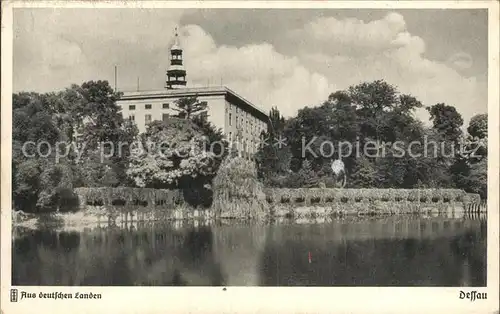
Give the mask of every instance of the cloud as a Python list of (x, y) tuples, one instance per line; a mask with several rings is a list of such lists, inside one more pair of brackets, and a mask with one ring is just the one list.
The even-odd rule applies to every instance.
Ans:
[(14, 69), (13, 78), (15, 91), (26, 90), (43, 92), (63, 89), (74, 83), (79, 84), (88, 80), (106, 79), (112, 82), (114, 78), (114, 65), (119, 67), (119, 87), (135, 89), (137, 77), (141, 77), (144, 85), (154, 88), (162, 88), (165, 69), (168, 65), (168, 44), (173, 36), (173, 30), (182, 15), (182, 11), (169, 9), (162, 10), (116, 9), (15, 9), (14, 14)]
[[(301, 107), (319, 105), (333, 92), (364, 81), (384, 79), (398, 87), (401, 92), (413, 94), (427, 105), (443, 102), (457, 107), (467, 121), (475, 113), (486, 112), (487, 84), (485, 80), (465, 76), (458, 69), (467, 65), (467, 57), (459, 55), (442, 62), (426, 58), (426, 42), (408, 31), (404, 17), (397, 13), (389, 13), (383, 18), (369, 22), (353, 18), (318, 17), (291, 30), (286, 29), (275, 35), (281, 42), (285, 40), (294, 45), (278, 51), (273, 40), (242, 43), (236, 45), (220, 45), (199, 25), (188, 25), (181, 28), (181, 44), (184, 48), (188, 82), (192, 86), (225, 85), (265, 110), (277, 105), (281, 112), (288, 116), (294, 115)], [(182, 17), (183, 10), (143, 10), (43, 9), (17, 10), (14, 15), (14, 90), (52, 91), (88, 80), (106, 79), (113, 82), (113, 67), (118, 65), (118, 87), (122, 90), (135, 90), (138, 76), (141, 89), (162, 89), (169, 60), (169, 50), (174, 28)], [(428, 121), (426, 113), (421, 111), (418, 116)]]
[(453, 54), (447, 61), (450, 65), (459, 70), (464, 70), (469, 69), (473, 66), (473, 61), (472, 57), (468, 54), (463, 52), (460, 52)]
[(298, 58), (285, 56), (277, 52), (271, 44), (267, 43), (245, 45), (241, 47), (222, 46), (217, 47), (211, 36), (198, 26), (194, 25), (187, 25), (182, 31), (184, 39), (182, 43), (185, 53), (185, 62), (189, 83), (193, 86), (220, 85), (222, 79), (222, 84), (227, 86), (265, 110), (270, 110), (272, 106), (278, 106), (283, 114), (290, 116), (296, 114), (297, 110), (307, 105), (317, 105), (324, 101), (334, 89), (325, 76), (311, 71), (302, 65)]
[[(368, 23), (357, 19), (318, 18), (299, 29), (291, 30), (289, 37), (297, 42), (297, 54), (307, 67), (317, 71), (329, 79), (329, 84), (343, 88), (365, 81), (384, 79), (390, 83), (396, 85), (401, 92), (412, 94), (426, 105), (432, 105), (441, 102), (456, 106), (463, 115), (466, 121), (477, 112), (487, 112), (487, 84), (474, 77), (463, 76), (454, 67), (465, 63), (463, 55), (455, 60), (452, 67), (448, 63), (428, 59), (425, 55), (425, 43), (423, 39), (408, 32), (403, 16), (397, 13), (390, 13), (383, 18)], [(418, 117), (427, 122), (429, 115), (423, 110), (419, 110)]]

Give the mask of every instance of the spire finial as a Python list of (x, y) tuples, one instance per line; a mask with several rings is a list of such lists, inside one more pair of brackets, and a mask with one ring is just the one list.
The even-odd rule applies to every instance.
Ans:
[(175, 37), (174, 42), (177, 46), (179, 44), (178, 33), (178, 28), (176, 25), (175, 30)]

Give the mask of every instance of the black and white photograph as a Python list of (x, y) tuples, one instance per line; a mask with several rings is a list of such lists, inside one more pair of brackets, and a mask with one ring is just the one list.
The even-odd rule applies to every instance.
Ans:
[[(8, 262), (10, 281), (2, 280), (12, 305), (52, 299), (107, 299), (103, 287), (207, 287), (227, 294), (236, 287), (334, 287), (453, 288), (454, 301), (498, 311), (498, 275), (498, 249), (487, 249), (492, 242), (498, 244), (498, 98), (489, 97), (499, 70), (491, 62), (491, 9), (498, 19), (498, 3), (485, 1), (482, 7), (338, 7), (218, 7), (186, 5), (163, 7), (117, 4), (106, 7), (57, 5), (11, 7), (11, 87), (2, 98), (2, 237), (11, 239), (7, 250), (2, 239), (2, 267)], [(426, 302), (414, 299), (412, 308)]]

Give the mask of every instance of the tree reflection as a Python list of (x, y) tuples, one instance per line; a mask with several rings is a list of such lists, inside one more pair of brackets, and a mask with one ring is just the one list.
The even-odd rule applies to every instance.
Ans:
[(15, 240), (13, 245), (12, 284), (17, 285), (115, 285), (119, 286), (142, 285), (220, 285), (224, 283), (220, 269), (212, 253), (212, 232), (210, 228), (183, 230), (175, 230), (168, 226), (138, 228), (139, 230), (130, 230), (114, 228), (98, 229), (80, 233), (56, 232), (48, 230), (42, 230), (30, 233)]
[[(408, 238), (397, 232), (389, 236), (384, 228), (372, 232), (370, 238), (366, 237), (362, 227), (349, 224), (331, 226), (344, 231), (336, 234), (330, 227), (311, 229), (303, 225), (302, 234), (298, 239), (298, 226), (280, 226), (268, 240), (261, 258), (261, 285), (268, 286), (463, 286), (486, 286), (486, 233), (481, 232), (482, 225), (487, 223), (478, 221), (473, 229), (456, 229), (456, 234), (445, 233), (434, 226), (433, 236), (422, 232), (418, 237), (416, 232), (408, 230), (412, 237)], [(308, 252), (311, 252), (312, 260), (308, 261)], [(422, 229), (427, 230), (428, 224)], [(387, 229), (391, 230), (390, 223)], [(332, 237), (335, 233), (338, 237)]]
[(170, 224), (160, 225), (139, 225), (134, 228), (107, 227), (79, 232), (58, 232), (47, 230), (29, 231), (13, 241), (12, 285), (55, 285), (176, 286), (253, 285), (278, 286), (484, 286), (486, 282), (486, 221), (433, 218), (429, 219), (414, 218), (405, 220), (397, 219), (382, 219), (362, 221), (335, 221), (327, 224), (285, 225), (281, 224), (264, 226), (235, 224), (198, 227), (176, 227)]

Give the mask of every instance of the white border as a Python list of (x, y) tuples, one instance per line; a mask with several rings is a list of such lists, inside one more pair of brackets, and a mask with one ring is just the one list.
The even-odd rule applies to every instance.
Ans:
[[(494, 1), (406, 1), (396, 2), (382, 1), (378, 2), (364, 1), (339, 2), (316, 1), (284, 1), (262, 2), (253, 1), (181, 2), (126, 2), (118, 1), (96, 2), (30, 1), (2, 2), (1, 109), (1, 254), (1, 307), (3, 313), (30, 313), (34, 312), (63, 313), (117, 312), (122, 313), (188, 313), (192, 312), (209, 313), (273, 313), (277, 312), (312, 313), (334, 312), (339, 313), (440, 313), (444, 311), (451, 313), (492, 313), (499, 310), (499, 158), (499, 97), (498, 93), (499, 79), (499, 2)], [(66, 292), (102, 292), (103, 300), (45, 300), (37, 299), (15, 303), (9, 303), (9, 295), (11, 272), (10, 258), (11, 254), (11, 174), (12, 46), (12, 9), (18, 7), (66, 7), (81, 8), (85, 7), (104, 8), (126, 7), (131, 8), (195, 8), (204, 7), (221, 8), (225, 7), (240, 8), (368, 8), (391, 9), (418, 8), (488, 8), (489, 34), (488, 111), (489, 115), (488, 214), (488, 252), (487, 289), (477, 289), (488, 294), (488, 300), (472, 302), (458, 299), (459, 288), (343, 288), (339, 287), (325, 288), (291, 288), (287, 287), (273, 288), (230, 287), (224, 292), (221, 288), (129, 287), (68, 287), (24, 287), (29, 292), (46, 292), (57, 291)]]

